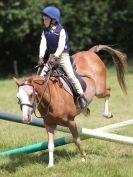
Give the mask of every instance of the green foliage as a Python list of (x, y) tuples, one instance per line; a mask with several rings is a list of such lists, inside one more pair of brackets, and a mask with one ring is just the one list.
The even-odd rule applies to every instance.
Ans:
[[(62, 15), (62, 23), (68, 31), (70, 39), (71, 48), (71, 52), (87, 49), (94, 45), (99, 44), (107, 44), (116, 45), (117, 48), (121, 48), (124, 52), (132, 54), (133, 42), (132, 44), (133, 38), (132, 32), (133, 30), (133, 2), (129, 0), (124, 1), (118, 0), (92, 0), (83, 0), (85, 1), (77, 0), (37, 0), (19, 0), (12, 0), (4, 1), (4, 0), (0, 2), (0, 42), (1, 40), (0, 47), (1, 48), (0, 55), (2, 60), (0, 65), (6, 67), (7, 60), (10, 67), (6, 68), (8, 71), (12, 72), (12, 62), (15, 58), (18, 62), (21, 72), (27, 68), (30, 68), (34, 66), (36, 61), (35, 59), (38, 54), (40, 38), (42, 30), (41, 18), (40, 11), (44, 6), (51, 5), (55, 5), (61, 9)], [(0, 74), (5, 71), (2, 70)]]
[(44, 1), (34, 0), (28, 0), (30, 1), (23, 0), (19, 1), (17, 0), (11, 1), (13, 0), (7, 2), (1, 2), (1, 11), (0, 15), (2, 20), (0, 25), (1, 27), (1, 34), (0, 38), (2, 38), (5, 40), (14, 42), (17, 40), (24, 40), (26, 36), (27, 35), (33, 35), (33, 37), (37, 35), (39, 31), (38, 28), (39, 27), (41, 23), (40, 24), (41, 19), (39, 14), (42, 7), (47, 4), (51, 2), (46, 0), (44, 5)]

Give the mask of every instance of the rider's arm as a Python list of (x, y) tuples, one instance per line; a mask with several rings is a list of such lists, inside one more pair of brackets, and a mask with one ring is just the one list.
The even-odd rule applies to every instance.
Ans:
[(39, 57), (42, 58), (44, 57), (47, 47), (46, 43), (46, 39), (44, 33), (45, 32), (42, 32), (40, 45), (39, 50)]
[(62, 53), (64, 51), (66, 40), (66, 34), (64, 29), (63, 28), (60, 32), (59, 42), (58, 43), (58, 47), (55, 53), (54, 52), (54, 56), (58, 58)]

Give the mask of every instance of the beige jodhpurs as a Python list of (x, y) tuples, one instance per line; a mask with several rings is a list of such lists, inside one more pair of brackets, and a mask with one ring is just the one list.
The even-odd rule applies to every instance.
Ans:
[[(64, 52), (64, 54), (63, 52), (58, 60), (58, 62), (63, 68), (71, 82), (74, 86), (78, 93), (78, 94), (82, 95), (83, 94), (83, 90), (79, 81), (76, 77), (73, 71), (72, 64), (71, 66), (70, 58), (69, 54)], [(39, 75), (44, 76), (45, 74), (48, 70), (48, 64), (46, 64), (42, 70), (41, 74)], [(52, 55), (51, 53), (50, 57)]]

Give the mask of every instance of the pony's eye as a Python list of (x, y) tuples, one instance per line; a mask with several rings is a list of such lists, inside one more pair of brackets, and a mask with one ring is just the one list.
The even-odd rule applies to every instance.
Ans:
[(31, 94), (30, 93), (29, 98), (32, 98), (33, 96), (33, 94)]

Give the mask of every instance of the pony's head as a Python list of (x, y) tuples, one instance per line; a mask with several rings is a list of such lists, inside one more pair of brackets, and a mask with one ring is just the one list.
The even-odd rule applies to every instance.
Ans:
[(23, 123), (27, 123), (31, 121), (32, 117), (31, 116), (33, 112), (34, 112), (36, 107), (36, 103), (35, 99), (36, 97), (36, 93), (34, 87), (32, 83), (32, 78), (26, 79), (22, 81), (17, 80), (19, 79), (13, 78), (18, 87), (17, 98), (18, 98), (18, 102), (20, 105), (20, 107), (22, 111), (22, 119)]

